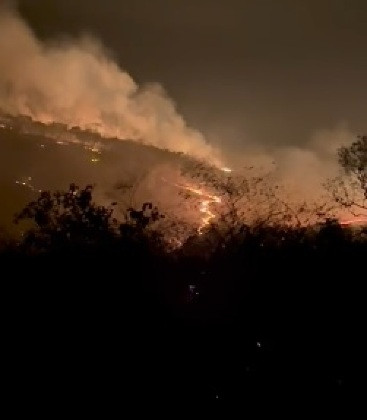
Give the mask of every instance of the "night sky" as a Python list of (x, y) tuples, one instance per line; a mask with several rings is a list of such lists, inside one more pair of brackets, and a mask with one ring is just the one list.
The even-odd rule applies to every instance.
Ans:
[(162, 83), (190, 124), (204, 132), (210, 140), (224, 147), (240, 147), (248, 143), (268, 146), (305, 144), (315, 132), (321, 129), (332, 129), (344, 123), (354, 134), (361, 134), (367, 130), (365, 115), (367, 55), (365, 49), (367, 38), (367, 3), (363, 0), (311, 0), (307, 1), (239, 0), (214, 1), (204, 0), (125, 0), (77, 0), (19, 0), (19, 10), (38, 34), (44, 38), (87, 32), (102, 40), (123, 67), (139, 82), (155, 81)]

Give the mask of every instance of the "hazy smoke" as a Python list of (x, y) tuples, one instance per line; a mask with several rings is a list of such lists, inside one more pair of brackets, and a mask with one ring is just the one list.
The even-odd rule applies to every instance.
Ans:
[[(215, 164), (219, 161), (219, 153), (207, 143), (201, 133), (187, 126), (182, 116), (177, 113), (175, 106), (159, 84), (138, 86), (131, 77), (114, 62), (98, 41), (86, 37), (71, 41), (46, 42), (38, 40), (24, 21), (14, 12), (0, 7), (0, 110), (15, 116), (22, 114), (44, 123), (56, 122), (92, 130), (106, 137), (116, 137), (123, 140), (129, 139), (173, 151), (187, 153)], [(243, 166), (253, 166), (273, 173), (274, 184), (285, 186), (284, 200), (296, 202), (311, 201), (323, 203), (325, 191), (323, 184), (327, 179), (337, 175), (339, 169), (336, 156), (336, 149), (351, 142), (356, 137), (345, 125), (329, 130), (318, 130), (304, 146), (270, 148), (244, 139), (242, 133), (234, 133), (241, 141), (236, 144), (230, 136), (222, 136), (219, 128), (215, 130), (228, 160), (237, 174)], [(126, 157), (124, 161), (114, 149), (115, 164), (106, 159), (97, 175), (88, 168), (92, 165), (83, 155), (59, 157), (67, 162), (67, 170), (65, 182), (76, 180), (79, 172), (84, 172), (88, 180), (95, 181), (106, 188), (124, 178), (121, 167), (135, 165), (136, 172), (142, 172), (142, 165), (149, 169), (152, 164), (149, 159)], [(142, 198), (161, 202), (166, 209), (168, 202), (177, 205), (167, 184), (162, 187), (161, 177), (155, 172), (146, 180), (141, 193)], [(34, 167), (42, 166), (47, 174), (56, 173), (54, 161), (45, 161), (40, 164), (35, 163)], [(3, 167), (9, 165), (9, 173), (13, 173), (15, 159), (7, 160), (5, 150)], [(22, 172), (18, 170), (17, 177), (30, 174), (37, 179), (35, 171)], [(50, 176), (38, 176), (43, 184)], [(176, 175), (172, 172), (164, 177), (171, 179)], [(174, 211), (178, 208), (183, 209), (180, 201)]]
[(187, 153), (200, 158), (208, 159), (215, 163), (217, 154), (205, 140), (201, 133), (187, 126), (185, 120), (178, 113), (172, 100), (168, 98), (160, 84), (138, 86), (129, 74), (122, 70), (108, 55), (99, 42), (86, 37), (70, 42), (47, 43), (39, 40), (23, 20), (16, 13), (0, 8), (0, 109), (12, 115), (24, 114), (44, 123), (56, 122), (93, 130), (106, 137), (116, 137), (120, 139), (130, 139), (173, 151)]
[(311, 137), (301, 145), (287, 146), (267, 147), (263, 144), (255, 144), (250, 141), (245, 142), (241, 150), (234, 153), (228, 152), (226, 159), (231, 162), (233, 168), (249, 166), (271, 172), (275, 182), (285, 187), (292, 199), (305, 201), (310, 200), (318, 201), (325, 192), (324, 184), (330, 179), (339, 175), (341, 171), (337, 156), (337, 151), (341, 146), (351, 144), (356, 138), (356, 134), (351, 131), (347, 124), (341, 123), (333, 128), (315, 130)]
[(342, 124), (332, 129), (325, 129), (315, 131), (310, 140), (302, 147), (289, 147), (281, 149), (274, 155), (278, 164), (278, 173), (281, 179), (294, 189), (293, 191), (298, 190), (298, 194), (306, 200), (325, 192), (324, 191), (323, 185), (327, 179), (335, 177), (339, 174), (341, 169), (338, 163), (337, 151), (341, 146), (350, 144), (356, 137), (345, 125)]

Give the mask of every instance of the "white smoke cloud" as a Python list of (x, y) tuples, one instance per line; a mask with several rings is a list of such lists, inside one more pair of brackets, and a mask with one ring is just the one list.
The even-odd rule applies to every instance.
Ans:
[(185, 120), (177, 111), (173, 102), (166, 94), (160, 84), (139, 85), (111, 59), (98, 41), (87, 37), (72, 41), (47, 43), (38, 39), (26, 23), (13, 11), (8, 8), (0, 9), (0, 110), (15, 116), (21, 114), (29, 116), (35, 120), (45, 123), (57, 122), (95, 131), (105, 137), (113, 137), (132, 140), (177, 152), (183, 152), (202, 159), (207, 159), (214, 163), (218, 163), (218, 154), (207, 142), (200, 132), (187, 126)]

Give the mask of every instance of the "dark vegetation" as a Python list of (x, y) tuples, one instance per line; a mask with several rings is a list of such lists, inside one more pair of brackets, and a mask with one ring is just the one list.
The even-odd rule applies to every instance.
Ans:
[[(17, 222), (27, 219), (33, 223), (19, 244), (8, 243), (1, 250), (2, 279), (1, 284), (6, 333), (6, 360), (11, 372), (8, 389), (17, 389), (25, 404), (45, 407), (49, 404), (69, 412), (74, 403), (79, 407), (78, 413), (100, 409), (102, 414), (136, 400), (135, 410), (149, 403), (165, 406), (178, 402), (183, 407), (198, 403), (209, 403), (213, 407), (237, 407), (244, 412), (250, 408), (261, 410), (296, 404), (299, 413), (317, 402), (337, 409), (348, 397), (358, 395), (356, 377), (360, 369), (359, 360), (364, 332), (363, 309), (367, 245), (365, 228), (356, 229), (342, 226), (332, 219), (314, 227), (244, 226), (209, 252), (190, 252), (194, 239), (175, 251), (166, 253), (164, 237), (148, 227), (163, 216), (151, 203), (145, 203), (142, 209), (129, 209), (127, 219), (122, 223), (114, 219), (114, 202), (109, 208), (98, 206), (92, 200), (93, 187), (81, 189), (72, 184), (67, 192), (43, 192), (16, 217)], [(343, 164), (357, 170), (362, 186), (366, 186), (359, 167), (343, 150), (340, 155)], [(196, 242), (204, 243), (210, 229)]]

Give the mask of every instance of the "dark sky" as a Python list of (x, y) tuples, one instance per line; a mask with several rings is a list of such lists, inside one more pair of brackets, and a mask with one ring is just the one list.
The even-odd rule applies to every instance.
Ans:
[(75, 34), (86, 31), (100, 38), (114, 53), (119, 63), (139, 82), (158, 81), (164, 85), (190, 123), (208, 134), (218, 136), (234, 145), (240, 145), (247, 141), (265, 144), (303, 144), (315, 130), (334, 127), (345, 121), (355, 133), (367, 132), (366, 108), (367, 102), (367, 1), (363, 0), (215, 0), (19, 0), (20, 11), (40, 36), (48, 37), (62, 33)]

